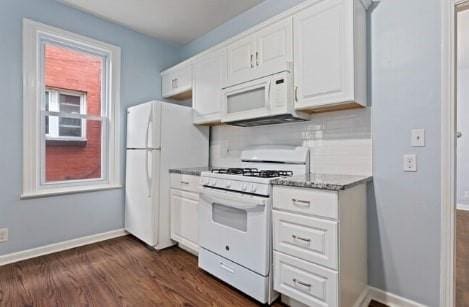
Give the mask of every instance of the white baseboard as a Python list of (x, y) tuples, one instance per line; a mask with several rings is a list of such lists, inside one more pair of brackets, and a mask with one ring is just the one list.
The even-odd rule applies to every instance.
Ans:
[(390, 307), (427, 307), (427, 306), (408, 299), (402, 297), (370, 286), (368, 289), (368, 298), (364, 302), (363, 306), (367, 306), (371, 300), (374, 300)]
[(371, 299), (369, 296), (369, 287), (365, 287), (360, 295), (354, 304), (353, 307), (368, 307), (369, 303), (370, 303)]
[(106, 232), (83, 237), (43, 246), (0, 256), (0, 266), (45, 255), (78, 247), (98, 242), (107, 240), (118, 237), (123, 236), (127, 234), (124, 229), (119, 229), (115, 230)]

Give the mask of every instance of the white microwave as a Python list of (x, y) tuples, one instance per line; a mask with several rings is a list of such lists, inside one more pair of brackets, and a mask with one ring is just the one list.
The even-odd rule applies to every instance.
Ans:
[(309, 115), (302, 112), (296, 112), (294, 108), (294, 88), (292, 80), (292, 74), (288, 71), (278, 73), (268, 76), (225, 88), (223, 91), (223, 111), (222, 122), (228, 124), (238, 126), (254, 126), (274, 124), (297, 121), (304, 121), (309, 119)]

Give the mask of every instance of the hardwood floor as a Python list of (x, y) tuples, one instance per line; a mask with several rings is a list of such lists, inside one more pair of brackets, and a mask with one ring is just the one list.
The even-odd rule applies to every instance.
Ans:
[(469, 211), (456, 210), (456, 307), (469, 307)]
[[(21, 306), (125, 306), (258, 306), (258, 304), (253, 300), (197, 268), (197, 258), (177, 248), (172, 248), (158, 252), (149, 249), (132, 237), (128, 236), (29, 260), (18, 263), (0, 267), (0, 306), (16, 307)], [(385, 306), (373, 301), (369, 307), (382, 307)], [(279, 301), (272, 306), (284, 306)]]

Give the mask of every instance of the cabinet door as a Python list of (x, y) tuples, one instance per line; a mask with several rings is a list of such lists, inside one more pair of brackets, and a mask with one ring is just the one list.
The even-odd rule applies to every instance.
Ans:
[(294, 62), (295, 96), (297, 109), (342, 103), (353, 99), (353, 22), (349, 20), (353, 14), (346, 14), (348, 4), (343, 0), (331, 0), (321, 2), (294, 15)]
[(293, 61), (293, 44), (292, 39), (293, 33), (292, 18), (290, 17), (265, 28), (256, 34), (256, 43), (257, 49), (255, 55), (256, 74), (260, 77), (283, 71), (292, 68), (288, 65)]
[(255, 64), (255, 58), (256, 47), (255, 36), (252, 35), (240, 40), (233, 43), (227, 47), (228, 66), (227, 75), (227, 86), (247, 81), (253, 78), (254, 74)]
[(199, 197), (197, 193), (188, 192), (175, 189), (171, 189), (171, 239), (172, 239), (189, 248), (194, 251), (198, 251), (198, 234), (199, 230), (198, 223), (198, 209)]
[[(173, 97), (186, 92), (190, 91), (192, 87), (192, 70), (191, 65), (187, 64), (180, 67), (175, 68), (162, 74), (162, 96), (166, 98)], [(185, 97), (180, 97), (183, 99)]]
[(197, 60), (193, 67), (194, 74), (193, 87), (193, 96), (192, 105), (193, 103), (194, 116), (193, 120), (195, 124), (200, 124), (215, 123), (221, 120), (221, 106), (223, 95), (222, 90), (223, 84), (226, 78), (226, 50), (221, 50), (209, 54)]

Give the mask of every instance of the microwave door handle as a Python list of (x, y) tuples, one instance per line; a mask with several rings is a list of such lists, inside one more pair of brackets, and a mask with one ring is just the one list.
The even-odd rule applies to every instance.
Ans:
[(228, 199), (210, 196), (209, 196), (205, 193), (200, 194), (201, 199), (202, 199), (211, 204), (215, 203), (228, 207), (230, 207), (242, 210), (246, 210), (246, 211), (255, 209), (259, 207), (264, 207), (264, 204), (259, 204), (253, 203), (243, 204), (241, 200), (240, 203)]

